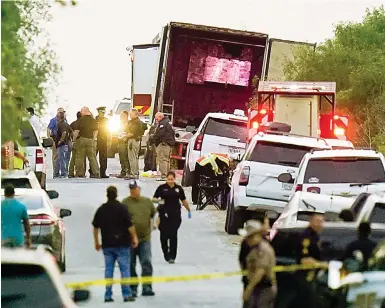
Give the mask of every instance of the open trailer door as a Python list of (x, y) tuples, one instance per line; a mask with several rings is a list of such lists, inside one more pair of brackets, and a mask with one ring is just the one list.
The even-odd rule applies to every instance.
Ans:
[(307, 46), (314, 50), (316, 45), (311, 43), (291, 41), (272, 38), (268, 40), (269, 42), (265, 64), (264, 76), (266, 81), (286, 81), (284, 73), (285, 64), (287, 60), (293, 60), (295, 55), (295, 50), (300, 46)]

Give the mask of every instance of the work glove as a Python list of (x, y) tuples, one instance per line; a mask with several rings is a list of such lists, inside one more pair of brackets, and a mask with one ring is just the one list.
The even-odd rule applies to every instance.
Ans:
[(191, 219), (192, 217), (191, 211), (189, 212), (188, 213), (188, 218)]

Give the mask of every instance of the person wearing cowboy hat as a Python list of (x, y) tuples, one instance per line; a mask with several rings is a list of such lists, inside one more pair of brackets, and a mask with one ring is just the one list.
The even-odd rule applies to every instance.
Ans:
[[(247, 265), (246, 260), (247, 256), (252, 249), (253, 247), (248, 245), (248, 239), (247, 237), (242, 240), (239, 253), (239, 258), (238, 260), (242, 271), (246, 271), (247, 267)], [(269, 233), (270, 227), (270, 222), (268, 216), (266, 214), (260, 215), (259, 215), (254, 218), (261, 223), (264, 230), (262, 231), (262, 235), (264, 239), (268, 241), (267, 237)], [(244, 291), (247, 287), (248, 283), (247, 274), (245, 273), (246, 274), (242, 276), (242, 280)], [(246, 308), (248, 307), (248, 302), (244, 302), (243, 307)]]
[(275, 252), (268, 241), (264, 240), (265, 227), (258, 220), (250, 220), (246, 222), (245, 228), (238, 231), (240, 235), (244, 237), (248, 244), (252, 248), (246, 258), (246, 264), (248, 284), (243, 293), (243, 298), (244, 302), (248, 302), (248, 308), (257, 308), (261, 307), (266, 308), (273, 308), (275, 303), (275, 299), (277, 291), (276, 286), (276, 277), (273, 269), (276, 264)]

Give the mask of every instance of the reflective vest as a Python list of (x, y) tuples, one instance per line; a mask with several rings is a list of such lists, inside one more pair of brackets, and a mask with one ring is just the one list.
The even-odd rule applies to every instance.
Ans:
[(204, 166), (211, 163), (212, 169), (216, 175), (220, 173), (222, 173), (217, 163), (216, 164), (216, 159), (218, 159), (223, 162), (228, 166), (230, 164), (228, 156), (226, 154), (216, 153), (210, 153), (205, 156), (200, 157), (197, 161), (197, 162), (200, 166)]
[[(20, 169), (20, 170), (24, 169), (24, 162), (21, 158), (17, 157), (14, 155), (13, 159), (14, 161), (14, 169)], [(25, 153), (23, 149), (19, 143), (17, 143), (19, 151), (18, 152), (22, 154), (24, 157)]]

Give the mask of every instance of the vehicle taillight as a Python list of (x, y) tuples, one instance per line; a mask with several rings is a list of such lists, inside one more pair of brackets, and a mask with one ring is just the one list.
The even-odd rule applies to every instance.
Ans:
[(300, 191), (302, 191), (303, 187), (303, 185), (301, 184), (297, 184), (295, 190), (295, 192)]
[(263, 115), (267, 113), (268, 112), (264, 109), (262, 109), (259, 111), (260, 112), (258, 113)]
[(29, 217), (30, 225), (52, 225), (55, 223), (53, 219), (53, 218), (48, 215), (44, 214), (40, 214), (42, 215), (30, 215)]
[(252, 123), (252, 128), (257, 129), (258, 129), (259, 125), (259, 123), (255, 121), (255, 122)]
[(337, 136), (345, 136), (345, 130), (342, 128), (338, 128), (338, 127), (334, 129), (334, 134)]
[(42, 150), (40, 149), (36, 149), (36, 159), (35, 163), (38, 164), (43, 164), (44, 158), (44, 154)]
[(196, 139), (194, 146), (194, 150), (196, 150), (200, 151), (202, 147), (203, 137), (203, 135), (199, 135)]
[(242, 168), (239, 180), (239, 185), (245, 186), (247, 185), (249, 181), (250, 169), (248, 166), (246, 166)]

